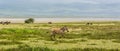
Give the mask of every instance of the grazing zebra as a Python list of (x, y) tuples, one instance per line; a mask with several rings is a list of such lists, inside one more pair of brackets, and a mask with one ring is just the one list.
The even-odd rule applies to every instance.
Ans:
[[(53, 38), (55, 39), (55, 36), (58, 34), (58, 35), (61, 35), (62, 37), (66, 37), (64, 35), (65, 34), (65, 31), (69, 32), (68, 28), (67, 28), (67, 26), (61, 27), (61, 28), (54, 28), (52, 30), (51, 38), (53, 40)], [(60, 37), (61, 38), (61, 37)]]

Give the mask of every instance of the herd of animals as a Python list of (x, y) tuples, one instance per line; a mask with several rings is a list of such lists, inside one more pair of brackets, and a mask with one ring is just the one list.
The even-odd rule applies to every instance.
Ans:
[[(11, 23), (10, 21), (1, 21), (0, 24), (7, 25)], [(86, 23), (86, 25), (92, 25), (94, 23), (88, 23), (90, 22)], [(48, 22), (48, 24), (52, 24), (52, 22)]]
[[(58, 38), (62, 38), (61, 37), (65, 38), (64, 34), (66, 33), (64, 32), (69, 32), (68, 27), (66, 26), (64, 26), (60, 28), (53, 28), (51, 31), (51, 39), (54, 40), (56, 35), (60, 35), (62, 36)], [(4, 25), (8, 25), (12, 22), (8, 21), (1, 21), (0, 24)], [(86, 25), (92, 25), (94, 23), (86, 23)], [(48, 22), (48, 24), (52, 24), (52, 22)]]
[(0, 24), (7, 25), (11, 23), (10, 21), (1, 21)]

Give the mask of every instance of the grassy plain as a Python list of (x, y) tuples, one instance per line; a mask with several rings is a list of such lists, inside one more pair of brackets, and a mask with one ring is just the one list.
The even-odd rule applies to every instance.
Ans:
[[(45, 23), (35, 24), (14, 24), (4, 25), (0, 25), (0, 51), (120, 51), (120, 22), (93, 22), (92, 21), (93, 25), (86, 25), (86, 22), (70, 22), (66, 23), (57, 23), (49, 24)], [(59, 36), (58, 34), (56, 38), (58, 40), (52, 41), (50, 38), (50, 31), (51, 33), (50, 29), (54, 27), (60, 27), (65, 26), (65, 25), (69, 27), (70, 32), (68, 32), (65, 34), (65, 38), (58, 38)]]

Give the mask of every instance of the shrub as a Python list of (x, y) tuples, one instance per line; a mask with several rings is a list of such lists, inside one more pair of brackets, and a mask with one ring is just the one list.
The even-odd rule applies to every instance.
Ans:
[(32, 18), (28, 18), (30, 19), (26, 19), (25, 22), (26, 23), (34, 23), (34, 19)]

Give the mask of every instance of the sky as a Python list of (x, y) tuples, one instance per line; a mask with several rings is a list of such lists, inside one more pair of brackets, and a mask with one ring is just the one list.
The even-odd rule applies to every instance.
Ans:
[(40, 16), (45, 15), (52, 16), (50, 15), (54, 16), (58, 16), (56, 15), (61, 16), (120, 16), (120, 0), (0, 0), (0, 16)]

